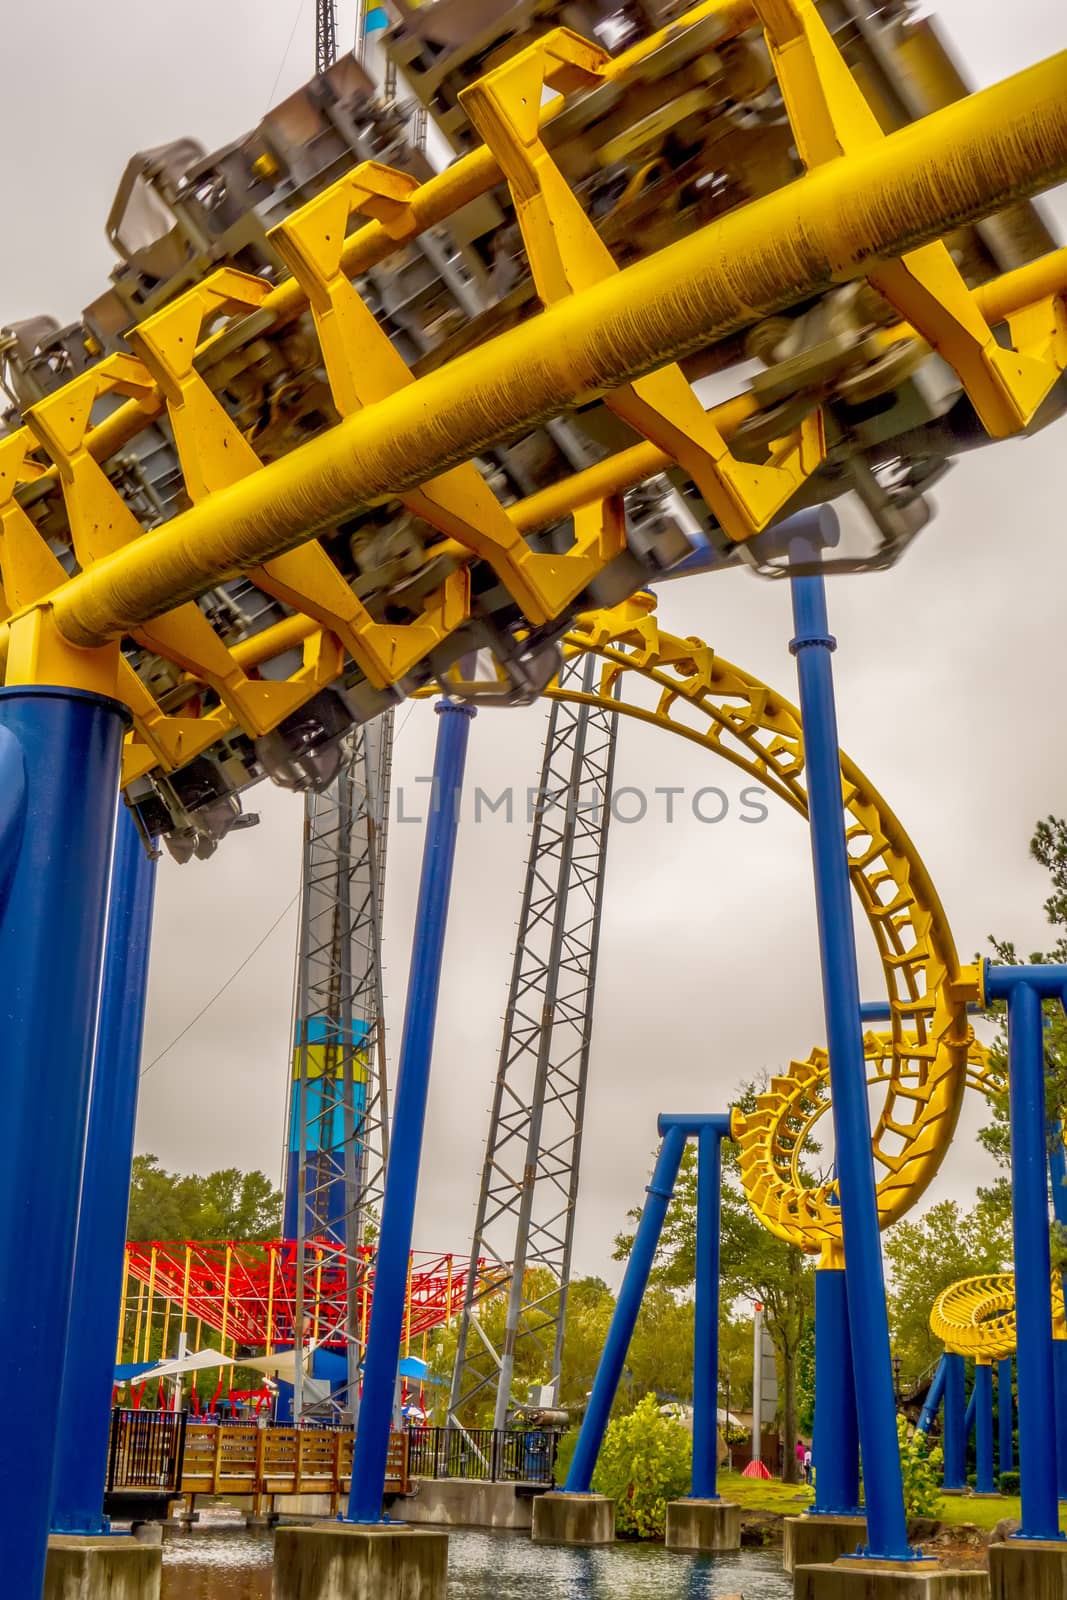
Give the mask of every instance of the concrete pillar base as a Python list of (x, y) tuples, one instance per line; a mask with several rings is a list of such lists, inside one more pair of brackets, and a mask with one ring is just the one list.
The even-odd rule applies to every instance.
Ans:
[(444, 1533), (389, 1524), (363, 1525), (333, 1523), (302, 1528), (279, 1526), (275, 1535), (272, 1600), (446, 1600), (448, 1535)]
[(1067, 1541), (1027, 1541), (1010, 1539), (989, 1547), (991, 1600), (1067, 1600)]
[[(794, 1569), (794, 1600), (989, 1600), (989, 1579), (986, 1572), (979, 1570), (953, 1570), (941, 1568), (936, 1561), (881, 1562), (867, 1559), (843, 1558), (833, 1563), (799, 1566)], [(1028, 1591), (1017, 1591), (1014, 1600), (1033, 1600)]]
[(540, 1496), (534, 1501), (532, 1523), (532, 1542), (539, 1543), (588, 1546), (611, 1544), (615, 1538), (615, 1502), (603, 1495), (551, 1492)]
[(842, 1556), (853, 1555), (865, 1545), (867, 1532), (866, 1519), (860, 1515), (810, 1514), (784, 1518), (783, 1527), (783, 1558), (785, 1571), (790, 1574), (797, 1566), (832, 1563)]
[(667, 1549), (704, 1552), (735, 1550), (740, 1548), (741, 1520), (741, 1509), (739, 1505), (719, 1500), (684, 1499), (667, 1504), (665, 1543)]
[(43, 1600), (160, 1600), (162, 1552), (158, 1546), (147, 1546), (128, 1536), (85, 1536), (58, 1534), (49, 1536)]

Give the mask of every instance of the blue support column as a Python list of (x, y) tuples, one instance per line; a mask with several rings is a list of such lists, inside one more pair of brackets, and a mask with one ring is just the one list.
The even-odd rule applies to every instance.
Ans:
[(978, 1364), (976, 1368), (974, 1394), (975, 1404), (976, 1456), (976, 1492), (982, 1494), (995, 1493), (994, 1470), (993, 1422), (993, 1377), (991, 1364)]
[(119, 808), (111, 886), (98, 1037), (94, 1061), (71, 1304), (71, 1332), (64, 1369), (56, 1459), (52, 1527), (55, 1532), (93, 1534), (108, 1531), (103, 1514), (114, 1368), (122, 1287), (124, 1249), (139, 1081), (156, 863), (149, 857), (129, 809)]
[[(721, 1142), (729, 1133), (729, 1118), (709, 1118), (697, 1132), (698, 1152), (697, 1212), (694, 1334), (692, 1499), (717, 1500), (718, 1421), (717, 1416), (720, 1280)], [(665, 1120), (660, 1119), (660, 1132), (666, 1133)]]
[(1058, 1500), (1067, 1501), (1067, 1340), (1053, 1339), (1053, 1362), (1055, 1401), (1056, 1479)]
[(400, 1056), (374, 1288), (349, 1502), (349, 1521), (372, 1525), (380, 1521), (398, 1365), (428, 1089), (462, 788), (473, 707), (443, 700), (434, 707), (440, 718), (437, 734), (431, 805), (425, 841)]
[(966, 1431), (965, 1364), (963, 1356), (953, 1352), (945, 1352), (945, 1375), (943, 1422), (943, 1488), (961, 1490), (966, 1488)]
[(686, 1132), (677, 1125), (669, 1127), (664, 1134), (624, 1276), (565, 1485), (565, 1493), (589, 1494), (593, 1474), (645, 1290), (686, 1143)]
[(0, 1124), (4, 1148), (0, 1168), (0, 1366), (4, 1387), (3, 1430), (0, 1446), (0, 1542), (4, 1593), (33, 1600), (42, 1592), (53, 1484), (92, 1059), (96, 1033), (124, 719), (123, 707), (96, 694), (59, 688), (13, 687), (0, 692), (0, 1019), (5, 1067), (0, 1076)]
[(997, 1361), (997, 1387), (999, 1450), (999, 1473), (1014, 1471), (1014, 1426), (1013, 1361), (1010, 1356)]
[(809, 1511), (814, 1515), (856, 1515), (859, 1510), (859, 1442), (855, 1387), (851, 1356), (846, 1278), (843, 1267), (819, 1265), (815, 1279), (815, 1405), (812, 1454), (815, 1477), (815, 1499)]
[(819, 576), (791, 580), (795, 635), (790, 647), (797, 659), (824, 1000), (829, 1053), (832, 1106), (845, 1253), (845, 1265), (868, 1528), (868, 1555), (894, 1560), (909, 1559), (890, 1347), (873, 1162), (848, 861), (843, 814), (840, 762), (831, 657), (836, 642), (829, 635), (823, 579)]
[(985, 964), (985, 999), (1008, 1001), (1009, 1095), (1015, 1282), (1017, 1323), (1017, 1376), (1022, 1513), (1021, 1539), (1059, 1539), (1055, 1433), (1055, 1393), (1051, 1304), (1051, 1259), (1049, 1234), (1047, 1140), (1043, 1040), (1042, 996), (1060, 998), (1067, 983), (1067, 969), (1060, 967), (997, 967)]
[(978, 1390), (976, 1385), (972, 1390), (967, 1403), (964, 1422), (964, 1435), (965, 1447), (970, 1440), (975, 1424)]
[(937, 1367), (916, 1425), (918, 1433), (928, 1434), (942, 1401), (945, 1389), (946, 1369), (946, 1356), (943, 1355)]

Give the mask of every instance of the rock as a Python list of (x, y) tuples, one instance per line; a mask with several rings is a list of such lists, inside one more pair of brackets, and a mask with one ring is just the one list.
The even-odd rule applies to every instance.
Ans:
[(941, 1533), (943, 1525), (939, 1520), (928, 1517), (917, 1516), (909, 1519), (907, 1530), (909, 1544), (923, 1544), (935, 1538)]
[(740, 1540), (742, 1547), (764, 1547), (781, 1544), (783, 1535), (781, 1518), (772, 1514), (768, 1515), (747, 1512), (743, 1515)]
[(998, 1521), (990, 1537), (990, 1544), (998, 1544), (1006, 1542), (1009, 1538), (1021, 1529), (1021, 1522), (1013, 1518), (1003, 1518)]

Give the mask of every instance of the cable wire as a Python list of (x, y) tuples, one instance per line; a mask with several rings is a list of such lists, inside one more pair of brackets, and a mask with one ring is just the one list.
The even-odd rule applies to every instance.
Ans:
[(175, 1047), (227, 990), (248, 965), (295, 905), (300, 896), (299, 890), (283, 909), (246, 957), (225, 982), (200, 1009), (190, 1021), (150, 1063), (142, 1069), (140, 1076), (144, 1077)]

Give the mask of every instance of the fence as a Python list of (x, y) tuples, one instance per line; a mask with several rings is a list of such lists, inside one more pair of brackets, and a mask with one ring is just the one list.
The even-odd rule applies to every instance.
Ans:
[(186, 1414), (163, 1411), (125, 1410), (116, 1407), (112, 1415), (107, 1481), (107, 1492), (111, 1494), (134, 1490), (171, 1491), (177, 1493), (181, 1481), (186, 1435)]
[[(350, 1487), (354, 1438), (351, 1429), (262, 1427), (251, 1424), (189, 1424), (180, 1489), (186, 1495), (221, 1495), (250, 1496), (256, 1501), (265, 1496), (306, 1494), (327, 1495), (337, 1508)], [(402, 1432), (391, 1434), (386, 1473), (386, 1493), (403, 1494), (409, 1489), (408, 1440)]]
[(409, 1435), (409, 1469), (412, 1477), (473, 1479), (493, 1482), (508, 1481), (552, 1486), (559, 1434), (549, 1429), (507, 1430), (428, 1427), (411, 1429)]

